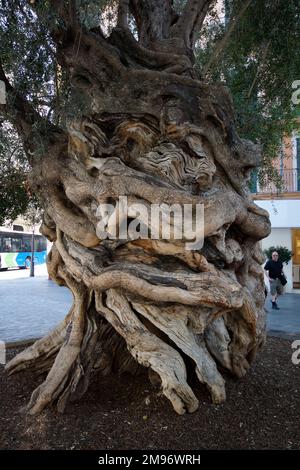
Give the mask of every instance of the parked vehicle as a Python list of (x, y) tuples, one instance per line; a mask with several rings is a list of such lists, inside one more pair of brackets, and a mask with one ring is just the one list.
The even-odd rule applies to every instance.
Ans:
[[(10, 229), (0, 228), (0, 269), (17, 268), (15, 267), (24, 268), (29, 268), (30, 266), (32, 254), (32, 234), (29, 232), (17, 231), (13, 231)], [(47, 254), (47, 241), (45, 237), (41, 235), (34, 235), (34, 262), (36, 265), (45, 263)]]

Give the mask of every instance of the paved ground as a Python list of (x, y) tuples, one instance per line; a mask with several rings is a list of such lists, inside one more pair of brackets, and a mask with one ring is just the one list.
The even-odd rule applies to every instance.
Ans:
[[(12, 270), (0, 272), (0, 341), (11, 342), (40, 337), (49, 332), (67, 313), (71, 304), (71, 295), (67, 288), (60, 287), (48, 280), (46, 266), (36, 266), (34, 279), (29, 277), (29, 270)], [(279, 311), (272, 310), (269, 296), (266, 302), (266, 307), (269, 312), (267, 319), (268, 330), (269, 334), (287, 338), (296, 337), (300, 338), (300, 294), (286, 294), (279, 299)]]
[[(30, 270), (28, 269), (10, 269), (8, 270), (0, 270), (0, 282), (2, 281), (15, 279), (28, 278), (30, 274)], [(35, 266), (35, 277), (47, 277), (48, 275), (47, 270), (45, 262), (44, 264)]]
[(11, 342), (40, 337), (47, 333), (63, 319), (70, 307), (72, 299), (71, 294), (68, 289), (58, 286), (46, 276), (38, 272), (36, 277), (30, 279), (28, 270), (22, 270), (18, 271), (0, 272), (0, 340), (6, 342)]
[(266, 302), (266, 307), (268, 311), (267, 321), (267, 325), (269, 334), (275, 335), (284, 338), (289, 338), (293, 336), (297, 336), (300, 340), (300, 294), (286, 294), (279, 298), (278, 303), (280, 310), (276, 311), (271, 309), (271, 302), (269, 296)]

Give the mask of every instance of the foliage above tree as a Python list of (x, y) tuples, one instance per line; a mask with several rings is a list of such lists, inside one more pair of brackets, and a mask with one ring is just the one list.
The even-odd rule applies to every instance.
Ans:
[(20, 139), (8, 122), (2, 122), (0, 129), (0, 213), (0, 225), (4, 225), (5, 222), (12, 221), (19, 215), (26, 212), (30, 199), (27, 183), (27, 178), (28, 164), (27, 164)]
[(291, 250), (284, 246), (272, 246), (264, 250), (264, 252), (267, 258), (270, 259), (272, 258), (272, 253), (276, 251), (277, 253), (278, 251), (280, 261), (281, 261), (287, 265), (290, 261), (292, 258), (293, 254)]
[[(200, 74), (204, 70), (204, 78), (213, 81), (219, 80), (225, 82), (232, 93), (236, 114), (239, 133), (244, 137), (261, 143), (263, 147), (263, 158), (259, 173), (261, 187), (269, 181), (275, 182), (281, 189), (281, 179), (274, 167), (273, 161), (281, 157), (282, 136), (291, 135), (292, 131), (299, 128), (299, 124), (295, 119), (299, 115), (299, 108), (292, 104), (293, 82), (300, 79), (300, 56), (298, 51), (300, 42), (300, 2), (296, 0), (225, 0), (221, 12), (213, 17), (213, 21), (206, 24), (206, 45), (198, 49), (197, 63)], [(226, 41), (222, 44), (233, 19), (239, 17)], [(238, 16), (244, 6), (243, 15)]]

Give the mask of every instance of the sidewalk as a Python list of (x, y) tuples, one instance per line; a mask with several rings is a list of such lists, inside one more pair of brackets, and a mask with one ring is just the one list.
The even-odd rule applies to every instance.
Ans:
[[(28, 269), (21, 269), (15, 268), (17, 269), (9, 269), (5, 271), (5, 270), (0, 271), (0, 282), (9, 280), (25, 278), (29, 278), (30, 274), (30, 270)], [(48, 277), (48, 274), (46, 265), (45, 263), (41, 265), (35, 265), (34, 270), (35, 277)]]
[[(48, 277), (42, 276), (30, 278), (27, 271), (27, 278), (5, 279), (1, 278), (2, 272), (0, 272), (0, 340), (8, 343), (18, 341), (40, 337), (45, 335), (61, 321), (68, 312), (72, 302), (72, 295), (67, 288), (57, 286), (53, 281), (48, 280)], [(12, 271), (5, 274), (13, 276)]]
[(267, 317), (267, 327), (269, 335), (278, 336), (288, 339), (292, 337), (296, 337), (300, 340), (300, 294), (294, 294), (290, 293), (278, 298), (278, 305), (281, 310), (272, 310), (271, 305), (270, 296), (268, 296), (265, 306), (268, 312)]

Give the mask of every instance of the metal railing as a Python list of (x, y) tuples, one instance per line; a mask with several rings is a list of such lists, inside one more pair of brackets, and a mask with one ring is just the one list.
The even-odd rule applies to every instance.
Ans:
[(284, 169), (280, 171), (283, 186), (280, 192), (274, 183), (269, 183), (261, 188), (259, 184), (256, 177), (253, 178), (251, 182), (251, 193), (277, 193), (282, 192), (280, 193), (300, 192), (300, 168), (296, 168), (292, 169)]

